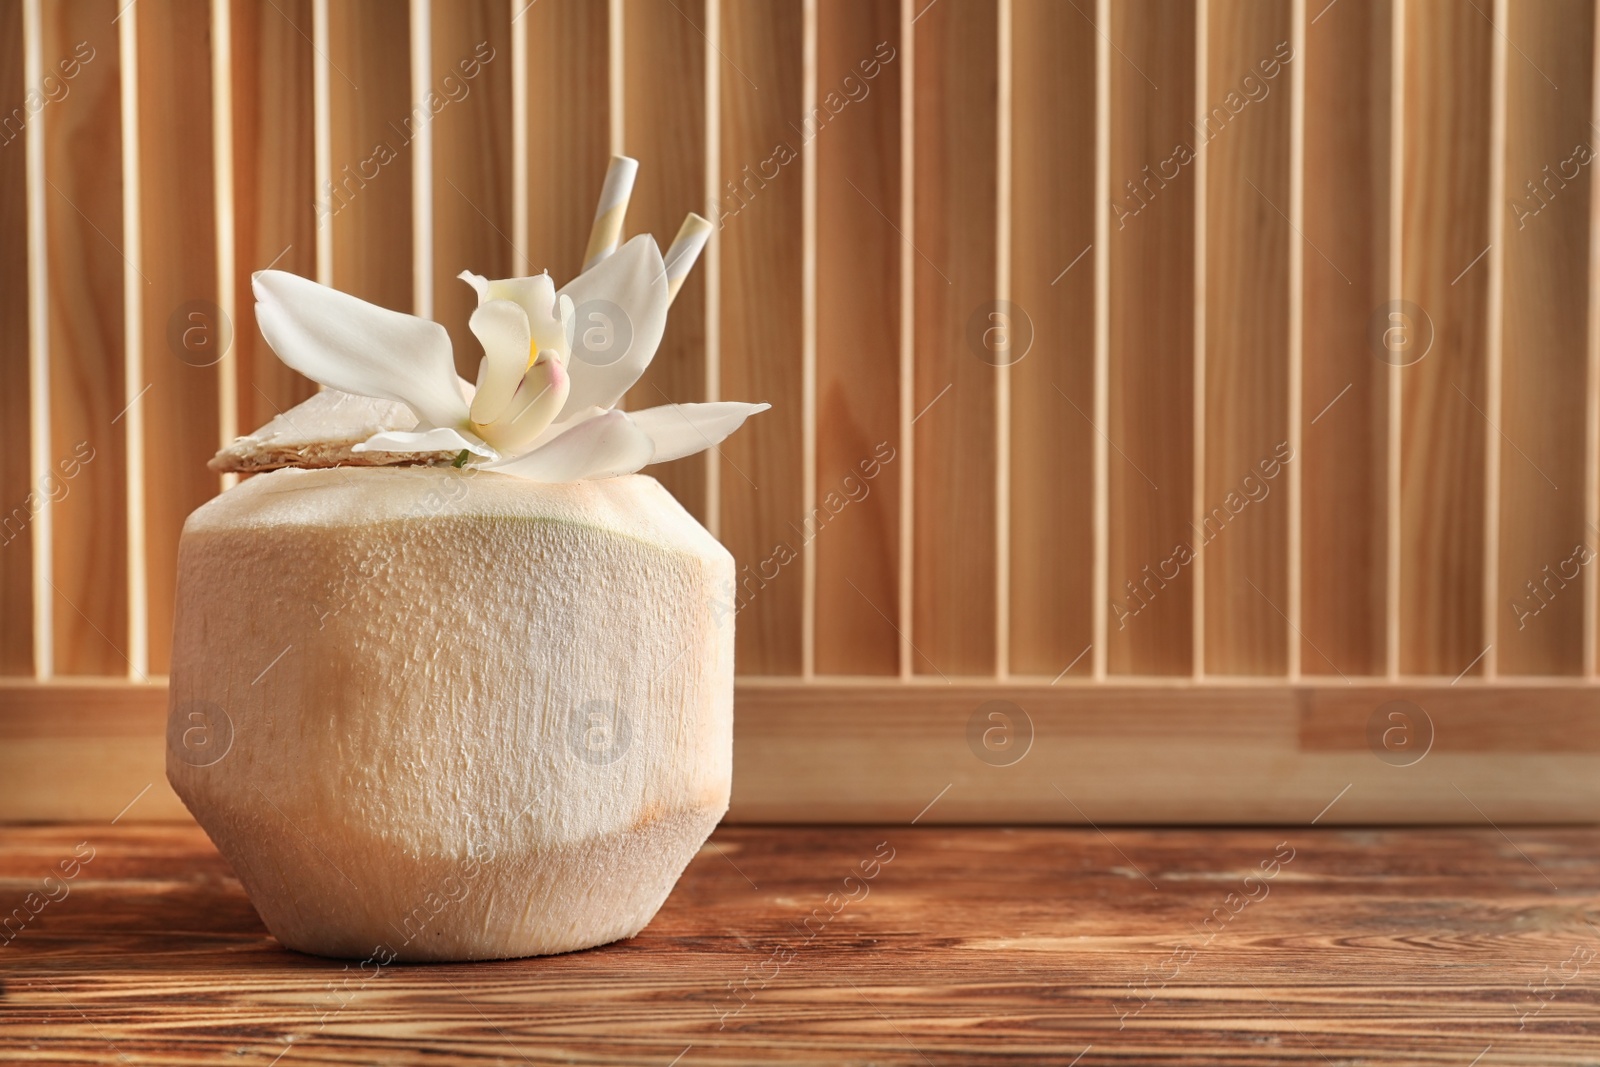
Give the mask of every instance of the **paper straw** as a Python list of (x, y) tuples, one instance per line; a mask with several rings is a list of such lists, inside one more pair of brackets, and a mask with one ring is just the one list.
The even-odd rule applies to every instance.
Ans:
[(691, 212), (686, 218), (664, 258), (669, 303), (675, 299), (687, 275), (692, 268), (710, 236), (714, 226), (708, 220)]
[(593, 224), (585, 258), (583, 269), (588, 270), (614, 252), (620, 243), (623, 222), (638, 168), (637, 160), (624, 156), (613, 156), (610, 161)]

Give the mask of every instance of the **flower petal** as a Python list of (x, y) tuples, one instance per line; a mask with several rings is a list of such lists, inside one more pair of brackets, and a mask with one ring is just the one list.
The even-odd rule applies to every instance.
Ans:
[(483, 347), (485, 354), (477, 388), (470, 409), (472, 422), (482, 424), (491, 422), (501, 415), (528, 369), (531, 337), (527, 315), (521, 306), (509, 300), (495, 299), (480, 304), (470, 317), (469, 327)]
[(656, 453), (651, 463), (660, 463), (694, 454), (717, 445), (739, 428), (749, 416), (770, 409), (770, 404), (752, 404), (736, 402), (669, 404), (629, 413), (631, 418), (653, 441)]
[(635, 425), (628, 415), (618, 410), (611, 410), (602, 415), (584, 420), (543, 446), (520, 457), (490, 465), (489, 469), (539, 482), (564, 482), (585, 479), (601, 479), (635, 472), (651, 461), (654, 449), (649, 437)]
[(400, 401), (408, 405), (421, 421), (437, 425), (464, 424), (468, 414), (457, 380), (448, 333), (440, 324), (383, 308), (285, 271), (267, 270), (253, 275), (257, 321), (268, 344), (285, 364), (323, 385), (360, 395)]
[(530, 367), (498, 418), (490, 424), (474, 424), (474, 429), (495, 448), (507, 455), (519, 455), (530, 450), (543, 431), (553, 423), (568, 394), (570, 379), (565, 368), (552, 350), (544, 350)]
[[(666, 274), (660, 252), (650, 235), (639, 235), (625, 243), (619, 250), (567, 284), (560, 292), (574, 301), (575, 333), (572, 388), (562, 415), (590, 406), (611, 408), (641, 376), (656, 352), (664, 331), (668, 305)], [(605, 339), (603, 345), (584, 344), (591, 335)]]
[(464, 449), (478, 456), (493, 460), (499, 458), (499, 454), (476, 437), (450, 428), (438, 427), (423, 431), (386, 431), (375, 434), (352, 448), (353, 452), (443, 452), (458, 453)]

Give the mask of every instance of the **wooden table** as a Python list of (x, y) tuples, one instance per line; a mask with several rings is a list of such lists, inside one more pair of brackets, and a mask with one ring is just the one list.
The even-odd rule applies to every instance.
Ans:
[[(86, 825), (0, 828), (0, 917), (38, 893), (49, 902), (0, 940), (0, 1062), (252, 1065), (447, 1064), (1112, 1064), (1594, 1064), (1600, 1060), (1600, 831), (1584, 829), (1381, 830), (1267, 829), (1192, 831), (898, 827), (722, 828), (703, 849), (654, 923), (632, 942), (559, 957), (472, 965), (391, 966), (374, 971), (284, 951), (265, 931), (228, 868), (195, 827)], [(43, 880), (75, 851), (94, 854), (69, 883)], [(871, 880), (844, 881), (877, 855)]]

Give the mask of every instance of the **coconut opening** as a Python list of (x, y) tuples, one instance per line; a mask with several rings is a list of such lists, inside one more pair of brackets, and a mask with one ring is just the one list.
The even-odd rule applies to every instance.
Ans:
[(260, 472), (289, 467), (319, 469), (334, 467), (449, 466), (458, 460), (456, 451), (419, 452), (355, 451), (355, 446), (379, 432), (414, 430), (418, 419), (404, 403), (362, 396), (325, 388), (303, 402), (279, 414), (262, 427), (222, 448), (207, 464), (212, 471), (243, 473)]

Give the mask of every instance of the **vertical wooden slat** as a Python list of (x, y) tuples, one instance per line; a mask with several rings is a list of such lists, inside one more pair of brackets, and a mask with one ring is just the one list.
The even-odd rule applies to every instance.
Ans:
[(1288, 541), (1288, 399), (1290, 188), (1292, 9), (1286, 0), (1208, 0), (1208, 83), (1198, 136), (1206, 162), (1205, 480), (1196, 532), (1205, 562), (1205, 671), (1212, 674), (1245, 675), (1280, 674), (1287, 670)]
[[(533, 255), (514, 234), (512, 195), (512, 14), (502, 0), (469, 0), (432, 5), (431, 72), (428, 91), (441, 103), (432, 127), (433, 317), (450, 331), (459, 374), (474, 381), (483, 350), (466, 325), (476, 304), (476, 293), (456, 276), (464, 269), (495, 279), (517, 274), (522, 254)], [(551, 160), (549, 170), (558, 171), (563, 165)], [(556, 284), (564, 284), (568, 277), (558, 275)], [(541, 156), (551, 148), (541, 144)]]
[[(641, 164), (628, 214), (628, 233), (650, 232), (665, 251), (689, 210), (705, 213), (706, 165), (706, 0), (624, 0), (623, 151)], [(629, 409), (706, 400), (707, 279), (705, 270), (692, 270), (672, 307), (666, 333), (650, 367), (625, 400)], [(649, 469), (697, 518), (707, 518), (707, 459), (693, 456)], [(727, 175), (720, 214), (738, 205), (743, 174)], [(740, 77), (729, 68), (727, 77)]]
[[(515, 0), (513, 33), (527, 41), (526, 137), (528, 148), (528, 216), (525, 234), (515, 235), (529, 259), (528, 270), (549, 270), (561, 285), (579, 272), (596, 203), (610, 155), (610, 111), (608, 68), (608, 6), (588, 0), (542, 0), (535, 4)], [(631, 230), (639, 229), (638, 217), (631, 212), (627, 221)]]
[(1090, 675), (1092, 660), (1076, 658), (1093, 642), (1094, 486), (1095, 339), (1096, 233), (1096, 31), (1085, 15), (1053, 0), (1015, 0), (1013, 31), (1013, 132), (1011, 302), (1027, 316), (1033, 346), (1011, 367), (1010, 556), (1011, 671), (1055, 677), (1077, 659), (1070, 676)]
[[(408, 19), (409, 69), (411, 113), (415, 117), (407, 134), (410, 140), (409, 160), (411, 169), (412, 311), (423, 318), (434, 318), (434, 154), (433, 150), (436, 106), (442, 107), (441, 97), (430, 88), (433, 63), (433, 0), (408, 0)], [(454, 347), (458, 363), (475, 369), (476, 363), (461, 344)]]
[(916, 469), (916, 366), (917, 319), (916, 180), (917, 160), (916, 109), (916, 0), (899, 0), (899, 44), (902, 54), (898, 86), (900, 103), (899, 128), (900, 140), (898, 229), (902, 238), (898, 265), (899, 295), (898, 408), (899, 419), (898, 524), (898, 623), (897, 627), (899, 676), (909, 679), (916, 672), (911, 634), (914, 606)]
[[(802, 153), (801, 258), (801, 496), (803, 513), (813, 514), (818, 503), (817, 466), (817, 189), (818, 159), (814, 144)], [(817, 551), (813, 545), (802, 556), (801, 651), (801, 678), (811, 680), (816, 674), (816, 623)], [(818, 0), (801, 0), (803, 42), (801, 103), (803, 114), (809, 114), (819, 107), (818, 70)]]
[(1451, 0), (1406, 0), (1405, 155), (1401, 292), (1432, 320), (1432, 350), (1402, 372), (1401, 505), (1402, 509), (1401, 668), (1404, 673), (1447, 675), (1480, 671), (1483, 651), (1484, 465), (1487, 435), (1493, 433), (1485, 409), (1487, 344), (1489, 176), (1491, 41), (1494, 30), (1482, 12)]
[[(1600, 301), (1593, 298), (1594, 287), (1600, 279), (1600, 199), (1591, 191), (1587, 221), (1588, 253), (1586, 268), (1589, 290), (1586, 312), (1586, 355), (1585, 472), (1585, 544), (1600, 552), (1600, 494)], [(1593, 678), (1600, 663), (1600, 567), (1589, 566), (1585, 569), (1583, 591), (1584, 602), (1583, 617), (1584, 632), (1583, 661), (1585, 677)], [(1589, 92), (1591, 116), (1600, 118), (1600, 18), (1595, 18), (1591, 41), (1591, 73)]]
[[(994, 584), (995, 676), (1002, 681), (1009, 677), (1011, 656), (1011, 481), (1012, 363), (1020, 347), (1015, 336), (1002, 337), (1002, 357), (994, 373), (995, 428), (994, 523), (995, 565)], [(1009, 306), (1012, 296), (1013, 222), (1012, 218), (1014, 105), (1013, 26), (1015, 13), (1013, 0), (996, 0), (996, 95), (994, 239), (995, 245), (994, 299), (998, 305)], [(1007, 325), (1013, 334), (1018, 325), (1013, 321)]]
[(798, 556), (832, 533), (823, 516), (804, 514), (802, 487), (802, 179), (800, 154), (831, 133), (832, 120), (802, 114), (802, 12), (799, 0), (726, 0), (722, 3), (720, 48), (726, 63), (721, 78), (720, 171), (750, 182), (744, 205), (721, 221), (721, 393), (729, 399), (772, 398), (775, 406), (721, 445), (722, 538), (739, 563), (737, 661), (743, 673), (793, 675), (801, 671), (802, 570)]
[(1387, 269), (1388, 297), (1379, 327), (1383, 331), (1379, 346), (1389, 349), (1390, 327), (1399, 326), (1403, 332), (1396, 347), (1404, 354), (1398, 358), (1390, 351), (1383, 357), (1386, 363), (1385, 504), (1385, 565), (1384, 620), (1385, 676), (1398, 679), (1402, 669), (1402, 440), (1403, 410), (1401, 362), (1411, 360), (1413, 352), (1431, 349), (1433, 335), (1432, 322), (1414, 311), (1414, 305), (1400, 303), (1404, 285), (1404, 246), (1406, 91), (1406, 46), (1407, 0), (1391, 0), (1390, 25), (1390, 77)]
[[(225, 446), (238, 436), (238, 367), (231, 335), (237, 315), (236, 254), (233, 100), (232, 26), (233, 0), (210, 0), (211, 31), (210, 50), (211, 69), (213, 150), (212, 169), (216, 285), (218, 296), (217, 318), (227, 336), (219, 340), (218, 385), (218, 446)], [(226, 490), (237, 484), (238, 475), (230, 472), (219, 476), (220, 489)]]
[[(1305, 137), (1305, 32), (1309, 15), (1306, 0), (1292, 0), (1290, 48), (1297, 59), (1288, 70), (1290, 102), (1288, 223), (1293, 234), (1289, 238), (1288, 272), (1287, 415), (1289, 448), (1296, 457), (1304, 453), (1304, 263), (1307, 250), (1303, 237), (1305, 221), (1304, 191)], [(1301, 677), (1304, 533), (1303, 524), (1303, 464), (1292, 463), (1287, 472), (1286, 538), (1288, 543), (1286, 606), (1282, 623), (1285, 630), (1287, 674), (1292, 682)]]
[(317, 212), (314, 168), (313, 17), (311, 0), (232, 0), (235, 294), (234, 353), (237, 378), (239, 428), (246, 433), (312, 394), (316, 385), (284, 365), (266, 345), (254, 323), (251, 274), (269, 267), (315, 278)]
[(1306, 30), (1306, 54), (1300, 58), (1305, 80), (1304, 306), (1302, 407), (1304, 412), (1303, 445), (1294, 462), (1302, 474), (1301, 670), (1309, 675), (1379, 675), (1385, 671), (1388, 390), (1389, 363), (1379, 357), (1370, 332), (1375, 316), (1387, 326), (1392, 13), (1389, 0), (1342, 0), (1338, 6), (1315, 13)]
[(382, 0), (338, 0), (329, 5), (329, 29), (330, 188), (319, 189), (319, 209), (331, 236), (332, 284), (339, 289), (387, 308), (414, 311), (412, 151), (427, 112), (425, 103), (411, 99), (409, 17), (406, 5)]
[(818, 437), (816, 443), (816, 483), (820, 492), (844, 490), (847, 498), (858, 498), (816, 543), (816, 668), (818, 672), (875, 675), (897, 672), (900, 640), (885, 617), (899, 618), (899, 506), (905, 466), (899, 424), (901, 250), (907, 247), (895, 231), (901, 217), (901, 82), (903, 55), (897, 0), (820, 0), (818, 15), (818, 90), (863, 92), (816, 141), (818, 254), (816, 342)]
[(1111, 617), (1108, 621), (1108, 670), (1114, 674), (1188, 674), (1192, 666), (1192, 573), (1174, 557), (1174, 546), (1193, 542), (1191, 436), (1194, 417), (1192, 361), (1194, 288), (1194, 85), (1196, 44), (1193, 8), (1142, 0), (1112, 6), (1110, 37), (1119, 54), (1111, 63), (1111, 181), (1109, 349), (1109, 424), (1099, 427), (1114, 449), (1109, 461), (1109, 565)]
[(1190, 360), (1192, 368), (1191, 399), (1193, 420), (1190, 430), (1190, 486), (1193, 559), (1190, 564), (1193, 599), (1190, 607), (1191, 629), (1190, 673), (1198, 680), (1206, 670), (1206, 572), (1208, 559), (1204, 547), (1204, 516), (1207, 505), (1208, 397), (1206, 389), (1207, 351), (1207, 231), (1208, 227), (1207, 192), (1209, 152), (1205, 150), (1206, 109), (1209, 95), (1209, 0), (1195, 0), (1193, 107), (1195, 112), (1191, 127), (1194, 132), (1195, 158), (1191, 166), (1194, 185), (1193, 296), (1191, 303), (1192, 324)]
[(22, 0), (0, 2), (0, 146), (0, 447), (0, 573), (0, 661), (0, 675), (23, 676), (34, 673), (34, 640), (31, 472), (28, 221), (27, 198), (27, 98)]
[(47, 460), (62, 489), (51, 509), (53, 551), (53, 667), (62, 675), (125, 675), (127, 671), (127, 563), (124, 546), (106, 531), (123, 529), (126, 522), (125, 478), (118, 461), (124, 450), (123, 377), (122, 278), (127, 266), (113, 240), (122, 234), (121, 170), (104, 163), (120, 155), (119, 69), (114, 0), (48, 0), (43, 5), (43, 50), (49, 74), (65, 92), (36, 118), (44, 127), (45, 172), (50, 183), (44, 192), (49, 267), (50, 439)]
[(893, 675), (898, 665), (898, 636), (886, 619), (899, 617), (899, 502), (903, 463), (899, 430), (900, 260), (904, 243), (895, 231), (901, 214), (900, 180), (902, 43), (897, 0), (819, 0), (817, 90), (857, 96), (812, 144), (817, 162), (817, 380), (816, 497), (838, 492), (853, 502), (814, 544), (816, 564), (816, 670), (823, 674)]
[(981, 344), (995, 300), (995, 118), (997, 97), (996, 8), (991, 0), (944, 0), (923, 8), (913, 30), (920, 60), (915, 73), (915, 236), (916, 334), (915, 403), (917, 411), (914, 516), (914, 602), (911, 636), (919, 655), (913, 669), (922, 674), (991, 674), (995, 664), (995, 375)]
[(1516, 49), (1506, 57), (1505, 197), (1500, 202), (1504, 272), (1502, 428), (1510, 445), (1501, 450), (1498, 592), (1489, 608), (1497, 616), (1499, 669), (1506, 674), (1577, 674), (1584, 668), (1583, 602), (1578, 571), (1589, 568), (1576, 553), (1580, 545), (1598, 545), (1585, 527), (1585, 460), (1576, 443), (1585, 437), (1585, 392), (1574, 386), (1587, 375), (1588, 229), (1594, 160), (1590, 87), (1593, 77), (1594, 5), (1580, 0), (1554, 0), (1541, 5), (1510, 4), (1503, 32)]
[[(1111, 0), (1097, 0), (1094, 19), (1096, 30), (1095, 57), (1094, 211), (1093, 288), (1093, 392), (1092, 427), (1106, 428), (1110, 423), (1110, 239), (1111, 203), (1110, 152), (1113, 113), (1111, 98)], [(1110, 604), (1110, 448), (1104, 432), (1095, 432), (1092, 439), (1093, 495), (1092, 677), (1095, 682), (1102, 682), (1107, 675)]]
[(137, 25), (141, 258), (137, 261), (143, 277), (142, 368), (150, 389), (143, 399), (145, 444), (144, 489), (149, 601), (149, 670), (165, 673), (170, 647), (178, 536), (187, 514), (215, 494), (218, 479), (205, 467), (218, 445), (218, 369), (223, 331), (215, 315), (218, 303), (213, 214), (210, 13), (206, 0), (172, 0), (140, 9)]

